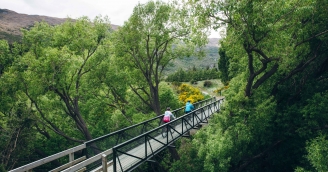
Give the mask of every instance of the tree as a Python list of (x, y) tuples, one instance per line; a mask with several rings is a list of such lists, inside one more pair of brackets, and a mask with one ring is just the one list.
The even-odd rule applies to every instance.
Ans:
[[(90, 93), (88, 90), (88, 83), (87, 76), (92, 74), (96, 67), (104, 61), (107, 56), (104, 41), (110, 29), (110, 25), (104, 20), (100, 18), (96, 18), (93, 22), (86, 18), (81, 18), (76, 21), (68, 21), (58, 26), (51, 26), (45, 23), (38, 23), (28, 31), (23, 29), (23, 43), (26, 47), (26, 52), (19, 60), (19, 65), (13, 66), (12, 72), (21, 71), (15, 74), (20, 82), (21, 90), (29, 100), (34, 113), (39, 119), (39, 125), (44, 126), (59, 135), (69, 140), (81, 143), (85, 141), (93, 138), (89, 130), (88, 125), (85, 119), (88, 115), (83, 109), (81, 105), (86, 103)], [(78, 132), (72, 130), (70, 126), (75, 126)]]
[(9, 66), (10, 66), (12, 61), (13, 61), (7, 41), (3, 40), (0, 40), (0, 78), (1, 76), (4, 72), (5, 69)]
[(228, 85), (229, 79), (230, 81), (229, 76), (229, 70), (228, 72), (229, 64), (229, 60), (227, 56), (226, 55), (225, 50), (221, 47), (219, 50), (219, 56), (220, 56), (219, 60), (218, 65), (220, 72), (220, 78), (222, 82), (224, 85)]
[(187, 57), (196, 52), (199, 52), (195, 45), (204, 45), (206, 39), (204, 34), (201, 34), (202, 32), (191, 30), (192, 19), (188, 17), (187, 11), (182, 9), (178, 9), (178, 4), (170, 4), (159, 1), (150, 1), (145, 4), (138, 4), (134, 9), (133, 13), (127, 22), (115, 33), (114, 40), (114, 48), (115, 54), (124, 70), (128, 70), (130, 73), (130, 80), (129, 84), (131, 89), (142, 101), (145, 104), (158, 115), (162, 114), (159, 99), (159, 84), (162, 78), (162, 73), (165, 67), (167, 67), (173, 59), (178, 58)]
[[(327, 14), (323, 11), (328, 1), (259, 1), (241, 0), (215, 1), (209, 0), (197, 1), (191, 0), (187, 5), (194, 13), (198, 21), (209, 25), (215, 29), (227, 23), (227, 35), (223, 42), (226, 54), (229, 58), (229, 76), (232, 76), (226, 98), (225, 111), (220, 115), (211, 120), (212, 125), (197, 134), (194, 144), (201, 148), (197, 153), (204, 161), (204, 170), (211, 171), (292, 171), (299, 165), (309, 170), (311, 165), (302, 158), (306, 155), (306, 142), (315, 139), (319, 134), (327, 135), (326, 128), (327, 120), (317, 113), (327, 112), (327, 107), (321, 106), (313, 102), (320, 102), (327, 94), (327, 67), (327, 43), (328, 27), (322, 23), (327, 22)], [(311, 164), (319, 164), (322, 162), (311, 159)], [(313, 148), (317, 144), (310, 144)]]
[(13, 80), (13, 76), (7, 77), (7, 73), (15, 60), (15, 49), (9, 46), (6, 40), (0, 40), (0, 92), (1, 96), (0, 103), (0, 134), (0, 171), (4, 171), (12, 169), (16, 165), (22, 165), (20, 159), (29, 155), (31, 150), (30, 147), (34, 144), (28, 141), (34, 138), (35, 131), (31, 131), (30, 129), (34, 122), (32, 118), (29, 117), (31, 109), (25, 106), (26, 99), (21, 101), (17, 98), (21, 95), (16, 93), (15, 95), (16, 85), (8, 85)]

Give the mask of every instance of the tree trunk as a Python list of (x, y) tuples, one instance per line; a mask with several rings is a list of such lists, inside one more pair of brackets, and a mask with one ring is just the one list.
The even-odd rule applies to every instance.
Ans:
[[(180, 159), (180, 157), (176, 149), (176, 147), (170, 147), (168, 148), (172, 158), (176, 161)], [(172, 145), (174, 144), (173, 142)]]
[(151, 96), (152, 100), (151, 99), (152, 103), (152, 107), (154, 111), (157, 115), (158, 116), (159, 116), (164, 113), (161, 112), (160, 103), (159, 96), (158, 87), (158, 83), (156, 86), (150, 85)]

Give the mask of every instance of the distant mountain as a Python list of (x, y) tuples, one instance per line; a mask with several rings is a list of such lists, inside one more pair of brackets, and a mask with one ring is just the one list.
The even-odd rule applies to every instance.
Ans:
[[(66, 21), (68, 18), (60, 18), (44, 16), (34, 15), (21, 14), (10, 10), (4, 9), (0, 9), (0, 39), (4, 39), (11, 43), (16, 41), (20, 41), (22, 34), (20, 30), (21, 28), (28, 29), (34, 26), (35, 22), (39, 22), (44, 21), (52, 25), (58, 25)], [(219, 38), (209, 38), (209, 41), (206, 47), (207, 52), (207, 56), (203, 59), (199, 59), (195, 57), (185, 58), (181, 58), (174, 60), (173, 65), (167, 68), (168, 69), (164, 72), (168, 74), (174, 72), (178, 69), (181, 68), (185, 70), (191, 69), (194, 66), (199, 69), (201, 68), (204, 69), (208, 67), (212, 67), (217, 66), (218, 57), (218, 48)], [(112, 23), (112, 27), (115, 31), (119, 26), (117, 25), (113, 25)]]
[(205, 48), (206, 55), (207, 56), (202, 58), (192, 57), (186, 57), (174, 59), (174, 60), (171, 66), (168, 66), (164, 72), (165, 76), (175, 72), (176, 71), (181, 68), (182, 69), (186, 71), (186, 70), (190, 70), (194, 68), (199, 69), (217, 68), (218, 66), (218, 62), (219, 56), (218, 52), (219, 46), (219, 42), (221, 38), (208, 38), (208, 43)]
[[(191, 70), (195, 67), (196, 69), (200, 69), (217, 68), (218, 66), (218, 61), (219, 57), (218, 50), (219, 48), (218, 43), (219, 39), (215, 38), (209, 38), (209, 42), (210, 42), (205, 48), (206, 54), (206, 56), (202, 58), (194, 57), (186, 57), (174, 59), (174, 60), (171, 66), (168, 66), (164, 72), (165, 76), (166, 75), (176, 72), (180, 68), (186, 71), (187, 70)], [(213, 43), (216, 42), (216, 44)]]
[(209, 42), (208, 42), (207, 46), (214, 47), (218, 47), (220, 39), (221, 38), (209, 38)]
[[(60, 18), (44, 16), (34, 15), (21, 14), (7, 9), (0, 9), (0, 39), (6, 39), (7, 41), (11, 43), (15, 41), (19, 41), (21, 38), (21, 33), (20, 28), (28, 29), (33, 26), (34, 26), (35, 22), (39, 22), (44, 21), (51, 25), (58, 25), (66, 21), (68, 19), (66, 18)], [(117, 29), (118, 25), (112, 25), (113, 29)]]

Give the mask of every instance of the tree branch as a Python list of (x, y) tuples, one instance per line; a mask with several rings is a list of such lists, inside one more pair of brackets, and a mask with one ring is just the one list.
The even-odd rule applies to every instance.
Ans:
[(294, 49), (300, 45), (304, 43), (309, 41), (314, 38), (325, 34), (328, 33), (328, 30), (326, 30), (313, 36), (307, 39), (300, 42), (295, 45)]
[(284, 82), (296, 74), (302, 71), (313, 61), (317, 58), (317, 53), (322, 44), (323, 43), (319, 44), (315, 52), (313, 57), (307, 60), (305, 63), (302, 61), (285, 77), (279, 80), (274, 86), (271, 92), (271, 95), (275, 95), (277, 93), (278, 89), (278, 85), (282, 84)]
[(265, 155), (266, 155), (266, 153), (279, 144), (284, 140), (278, 140), (278, 141), (262, 152), (252, 157), (247, 160), (246, 161), (246, 162), (239, 166), (237, 169), (236, 169), (232, 171), (237, 172), (244, 171), (242, 170), (253, 162), (253, 161), (262, 157)]
[(271, 69), (271, 70), (265, 73), (261, 78), (257, 80), (255, 84), (253, 85), (253, 89), (256, 89), (269, 78), (277, 71), (279, 65), (276, 63)]
[(77, 142), (81, 143), (85, 142), (82, 140), (78, 140), (70, 137), (65, 134), (54, 124), (49, 120), (45, 117), (45, 115), (41, 109), (39, 108), (38, 104), (28, 93), (26, 85), (25, 86), (25, 94), (30, 100), (34, 105), (37, 110), (40, 114), (43, 120), (47, 122), (46, 123), (50, 125), (51, 126), (46, 125), (43, 121), (40, 120), (40, 122), (44, 124), (47, 127), (56, 133), (66, 138), (67, 139)]
[[(145, 100), (138, 92), (132, 85), (129, 85), (132, 90), (142, 101), (144, 103), (150, 107), (152, 106), (148, 103), (149, 102)], [(149, 95), (148, 96), (149, 98)]]

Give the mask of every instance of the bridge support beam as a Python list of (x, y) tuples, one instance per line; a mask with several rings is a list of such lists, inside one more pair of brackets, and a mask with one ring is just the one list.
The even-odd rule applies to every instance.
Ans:
[(176, 146), (169, 144), (171, 145), (168, 145), (169, 148), (176, 148)]
[(173, 142), (169, 147), (168, 145), (168, 149), (170, 153), (172, 158), (175, 160), (179, 160), (180, 158), (180, 157), (177, 151), (175, 146), (173, 147), (172, 148), (172, 144), (174, 144)]
[(104, 154), (102, 154), (102, 168), (103, 172), (107, 172), (108, 165), (107, 164), (107, 156)]
[[(152, 171), (165, 172), (165, 169), (161, 166), (162, 165), (158, 162), (162, 160), (162, 158), (161, 156), (159, 160), (157, 160), (157, 158), (155, 156), (151, 159), (150, 159), (146, 161), (150, 164), (150, 168), (152, 168)], [(158, 156), (157, 154), (156, 156)]]
[(182, 135), (182, 137), (190, 137), (190, 134), (189, 133), (187, 134)]
[(202, 127), (204, 127), (208, 125), (208, 122), (204, 123), (200, 123), (199, 125)]
[(149, 160), (151, 159), (145, 161), (153, 163), (159, 163), (157, 161), (153, 160)]
[(198, 129), (202, 126), (196, 125), (192, 128), (194, 129)]

